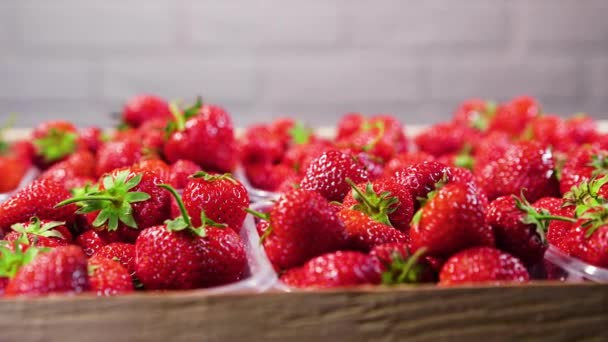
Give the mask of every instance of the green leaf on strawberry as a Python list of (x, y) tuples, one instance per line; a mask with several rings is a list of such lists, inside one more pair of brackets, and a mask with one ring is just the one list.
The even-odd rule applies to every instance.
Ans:
[(89, 191), (81, 195), (70, 198), (57, 204), (56, 207), (64, 206), (73, 203), (77, 203), (81, 207), (76, 213), (83, 214), (95, 212), (99, 212), (92, 224), (96, 227), (102, 226), (107, 223), (107, 230), (112, 231), (117, 230), (119, 221), (129, 227), (136, 229), (138, 224), (134, 221), (132, 204), (138, 202), (142, 202), (150, 199), (150, 194), (143, 192), (132, 192), (131, 190), (141, 182), (142, 174), (137, 174), (129, 179), (127, 179), (131, 171), (126, 170), (118, 172), (115, 176), (109, 175), (105, 176), (102, 181), (104, 189), (99, 191), (94, 187), (90, 188)]
[(62, 233), (55, 229), (54, 228), (65, 225), (65, 222), (53, 221), (42, 224), (38, 217), (32, 217), (29, 224), (27, 225), (20, 223), (15, 224), (11, 226), (11, 230), (24, 234), (29, 234), (46, 237), (54, 237), (58, 238), (65, 239)]
[(26, 265), (36, 258), (39, 253), (46, 252), (50, 250), (49, 248), (38, 248), (34, 246), (30, 246), (24, 251), (21, 245), (30, 243), (26, 240), (19, 239), (14, 241), (13, 248), (9, 248), (6, 244), (0, 245), (0, 277), (13, 278), (20, 268)]
[(296, 124), (289, 130), (289, 134), (291, 138), (291, 140), (294, 145), (301, 145), (308, 144), (312, 135), (312, 129), (311, 129), (300, 122), (296, 122)]
[(395, 212), (399, 204), (399, 198), (391, 196), (391, 193), (386, 191), (379, 194), (374, 191), (372, 182), (367, 182), (364, 193), (350, 178), (346, 178), (345, 180), (351, 187), (353, 191), (353, 197), (358, 203), (351, 208), (362, 212), (369, 216), (376, 221), (392, 227), (393, 226), (389, 219), (389, 215)]
[(54, 128), (51, 128), (46, 136), (32, 140), (38, 154), (42, 156), (45, 162), (51, 162), (63, 159), (65, 157), (71, 154), (76, 150), (78, 137), (77, 133), (58, 130)]
[(382, 274), (382, 284), (387, 285), (420, 283), (421, 279), (421, 276), (425, 269), (423, 265), (419, 263), (420, 258), (425, 254), (426, 250), (425, 248), (421, 248), (410, 256), (404, 259), (400, 253), (396, 251), (392, 255), (390, 264), (385, 265), (386, 270)]
[(530, 224), (535, 226), (535, 231), (539, 236), (543, 244), (547, 244), (546, 237), (546, 232), (548, 231), (548, 227), (551, 221), (575, 222), (576, 220), (572, 218), (555, 215), (552, 215), (548, 210), (544, 209), (536, 210), (525, 198), (522, 191), (520, 197), (513, 195), (513, 198), (518, 209), (524, 213), (520, 220), (523, 224)]

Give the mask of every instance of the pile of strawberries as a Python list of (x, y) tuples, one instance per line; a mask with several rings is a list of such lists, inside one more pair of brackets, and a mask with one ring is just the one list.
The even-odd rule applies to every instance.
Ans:
[[(237, 140), (229, 114), (220, 107), (203, 103), (200, 99), (190, 106), (171, 103), (150, 94), (131, 98), (122, 112), (122, 125), (111, 134), (94, 127), (79, 129), (64, 121), (45, 122), (33, 130), (28, 140), (0, 144), (1, 192), (13, 190), (30, 167), (39, 169), (39, 177), (0, 205), (0, 294), (7, 296), (91, 292), (103, 296), (143, 290), (161, 290), (205, 288), (237, 282), (251, 275), (241, 230), (248, 212), (256, 217), (261, 245), (284, 285), (302, 288), (325, 288), (367, 284), (436, 283), (443, 285), (483, 282), (517, 282), (558, 277), (556, 270), (543, 257), (549, 244), (594, 266), (608, 267), (608, 135), (599, 133), (596, 122), (584, 114), (565, 119), (543, 112), (536, 99), (522, 96), (501, 104), (475, 99), (460, 104), (450, 122), (432, 126), (409, 140), (401, 123), (394, 116), (351, 113), (340, 118), (334, 139), (318, 136), (313, 130), (287, 117), (268, 124), (251, 126)], [(241, 167), (251, 186), (280, 194), (279, 200), (251, 205), (247, 188), (230, 174)]]
[[(431, 126), (413, 138), (415, 148), (409, 149), (401, 124), (390, 116), (378, 115), (367, 118), (359, 114), (348, 114), (339, 121), (335, 140), (327, 140), (308, 134), (306, 139), (284, 139), (285, 119), (267, 126), (254, 126), (247, 131), (242, 142), (244, 153), (243, 163), (252, 184), (283, 193), (279, 200), (266, 206), (264, 212), (253, 212), (259, 219), (257, 226), (267, 254), (283, 283), (293, 287), (331, 287), (364, 284), (437, 282), (444, 285), (480, 282), (524, 281), (560, 277), (554, 266), (545, 262), (544, 253), (550, 243), (576, 258), (600, 267), (608, 267), (608, 202), (604, 193), (608, 191), (608, 135), (599, 133), (595, 120), (581, 113), (566, 119), (543, 112), (535, 98), (519, 97), (501, 104), (475, 99), (464, 102), (455, 111), (452, 121)], [(291, 129), (300, 137), (301, 129)]]

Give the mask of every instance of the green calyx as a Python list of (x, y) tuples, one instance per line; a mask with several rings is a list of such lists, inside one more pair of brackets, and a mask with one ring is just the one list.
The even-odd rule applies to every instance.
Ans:
[[(254, 210), (250, 208), (244, 208), (243, 210), (255, 217), (261, 220), (265, 221), (270, 222), (270, 216), (268, 213), (264, 213), (257, 211)], [(271, 235), (273, 231), (272, 226), (269, 225), (268, 227), (260, 237), (260, 244), (261, 244)]]
[(8, 119), (0, 127), (0, 156), (4, 156), (8, 151), (9, 153), (10, 145), (8, 142), (4, 140), (4, 132), (13, 126), (15, 122), (17, 115), (13, 113), (14, 114), (10, 114)]
[(214, 182), (220, 180), (225, 180), (230, 182), (234, 184), (238, 184), (238, 181), (234, 179), (233, 175), (231, 173), (217, 174), (210, 174), (204, 171), (199, 171), (190, 176), (190, 178), (201, 178), (208, 182)]
[(377, 121), (373, 123), (366, 121), (362, 126), (363, 131), (369, 131), (373, 129), (377, 129), (375, 137), (368, 143), (362, 147), (362, 152), (368, 152), (374, 148), (379, 141), (384, 137), (386, 129), (384, 121)]
[(203, 105), (202, 98), (199, 96), (194, 104), (187, 108), (183, 110), (180, 109), (178, 102), (174, 101), (169, 104), (169, 109), (175, 120), (170, 121), (165, 128), (165, 137), (167, 138), (173, 133), (177, 131), (181, 131), (185, 130), (185, 124), (187, 120), (193, 117), (199, 113)]
[(418, 225), (421, 219), (423, 214), (424, 206), (436, 196), (438, 191), (444, 187), (449, 181), (449, 177), (448, 172), (444, 170), (443, 174), (441, 179), (435, 183), (433, 190), (428, 193), (426, 197), (417, 197), (416, 199), (419, 204), (419, 208), (414, 214), (411, 221), (410, 225)]
[(55, 229), (54, 228), (65, 225), (65, 222), (53, 221), (42, 224), (38, 217), (32, 217), (29, 224), (27, 225), (20, 223), (15, 224), (11, 226), (12, 230), (22, 234), (28, 234), (45, 237), (53, 237), (62, 239), (66, 239), (65, 238), (62, 233)]
[(465, 144), (463, 147), (455, 157), (454, 160), (454, 164), (455, 166), (472, 170), (474, 165), (474, 159), (472, 155), (471, 154), (472, 150), (472, 146), (469, 144)]
[(386, 285), (407, 284), (412, 284), (421, 282), (421, 276), (425, 269), (424, 265), (419, 263), (420, 258), (426, 253), (427, 248), (421, 248), (410, 256), (404, 259), (400, 253), (396, 251), (392, 254), (390, 264), (385, 265), (386, 269), (382, 274), (382, 284)]
[(593, 167), (592, 177), (597, 177), (601, 175), (607, 175), (608, 173), (608, 155), (607, 155), (603, 153), (598, 153), (600, 154), (593, 155), (591, 158), (591, 162), (587, 165)]
[(546, 237), (546, 232), (548, 231), (548, 227), (551, 221), (561, 221), (573, 223), (577, 220), (573, 218), (565, 217), (564, 216), (552, 215), (548, 210), (544, 209), (536, 210), (525, 198), (522, 191), (520, 198), (514, 195), (512, 196), (515, 201), (516, 206), (523, 214), (520, 219), (521, 223), (534, 225), (536, 233), (538, 234), (543, 244), (547, 244)]
[(0, 277), (13, 278), (18, 271), (24, 266), (28, 264), (35, 259), (38, 254), (49, 251), (49, 248), (38, 248), (34, 246), (29, 246), (24, 250), (23, 245), (28, 245), (19, 239), (13, 243), (13, 249), (9, 248), (6, 244), (0, 244)]
[(38, 154), (42, 156), (45, 162), (51, 162), (63, 159), (65, 157), (76, 151), (78, 137), (77, 133), (58, 130), (54, 128), (51, 128), (46, 136), (33, 140), (34, 145)]
[(585, 212), (578, 218), (584, 221), (581, 225), (586, 230), (585, 237), (590, 238), (599, 228), (608, 224), (608, 204), (604, 204), (591, 208)]
[(606, 204), (606, 199), (600, 196), (599, 192), (602, 187), (608, 183), (608, 176), (603, 176), (599, 178), (595, 176), (588, 180), (583, 181), (576, 186), (573, 186), (570, 191), (563, 195), (565, 200), (564, 206), (575, 206), (575, 217), (579, 217), (592, 208)]
[(495, 116), (497, 108), (497, 103), (494, 101), (486, 101), (485, 109), (481, 112), (475, 111), (474, 115), (471, 119), (470, 123), (470, 127), (482, 132), (484, 132), (489, 128), (489, 124), (492, 118)]
[(382, 192), (379, 194), (374, 191), (372, 182), (368, 182), (365, 188), (365, 192), (358, 187), (351, 179), (347, 178), (345, 180), (351, 187), (353, 191), (353, 198), (358, 202), (351, 209), (359, 211), (369, 216), (376, 221), (392, 227), (393, 226), (388, 216), (396, 211), (400, 203), (398, 198), (390, 195), (392, 194), (387, 191)]
[(136, 192), (130, 191), (141, 182), (142, 177), (141, 173), (137, 174), (129, 179), (130, 171), (125, 170), (119, 172), (115, 176), (109, 175), (105, 176), (102, 181), (104, 188), (103, 190), (98, 190), (94, 187), (92, 187), (82, 195), (70, 198), (57, 204), (56, 207), (61, 207), (72, 203), (76, 203), (81, 207), (76, 213), (83, 214), (94, 212), (99, 212), (96, 218), (92, 223), (94, 227), (99, 227), (107, 223), (107, 230), (112, 231), (117, 230), (119, 222), (137, 230), (138, 226), (134, 219), (132, 204), (138, 202), (142, 202), (150, 199), (150, 195), (145, 192)]
[(165, 221), (166, 229), (171, 232), (183, 231), (186, 230), (191, 232), (200, 237), (206, 237), (206, 227), (210, 227), (225, 228), (227, 225), (218, 223), (207, 217), (201, 208), (201, 227), (194, 227), (190, 217), (180, 196), (176, 190), (171, 185), (165, 184), (159, 184), (158, 186), (168, 191), (175, 199), (182, 215), (174, 219)]
[(300, 122), (296, 122), (296, 123), (289, 131), (289, 136), (290, 134), (292, 144), (297, 145), (302, 145), (307, 144), (310, 142), (313, 130), (306, 126)]

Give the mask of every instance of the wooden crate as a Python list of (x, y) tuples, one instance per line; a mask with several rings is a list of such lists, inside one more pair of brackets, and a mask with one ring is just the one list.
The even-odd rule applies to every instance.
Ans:
[(559, 341), (586, 340), (608, 341), (608, 284), (579, 283), (573, 284), (537, 282), (525, 285), (441, 288), (433, 286), (370, 287), (344, 290), (286, 293), (206, 295), (201, 291), (145, 293), (109, 298), (99, 298), (88, 295), (69, 297), (58, 296), (36, 299), (0, 299), (0, 341), (190, 341), (231, 341), (236, 340), (259, 341), (355, 341), (364, 340), (385, 341), (400, 340), (423, 341), (458, 340), (536, 340)]
[[(33, 299), (0, 299), (0, 341), (100, 341), (107, 342), (130, 341), (232, 341), (236, 340), (259, 341), (387, 341), (398, 340), (421, 341), (464, 340), (536, 340), (559, 341), (585, 340), (608, 341), (608, 284), (541, 282), (535, 282), (523, 285), (475, 286), (444, 288), (434, 286), (364, 287), (340, 290), (285, 293), (274, 292), (261, 294), (249, 293), (209, 295), (204, 290), (156, 293), (139, 293), (119, 297), (99, 298), (91, 295), (71, 296), (55, 296)], [(13, 130), (6, 134), (12, 139), (26, 136), (27, 130)], [(608, 123), (601, 122), (602, 131), (608, 131)], [(330, 130), (324, 128), (323, 135), (331, 135)], [(415, 126), (409, 133), (421, 129)]]

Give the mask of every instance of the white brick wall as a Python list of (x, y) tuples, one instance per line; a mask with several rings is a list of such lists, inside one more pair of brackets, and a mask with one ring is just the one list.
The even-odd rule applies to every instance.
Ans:
[(608, 0), (383, 0), (261, 0), (257, 1), (233, 0), (105, 0), (0, 0), (0, 120), (12, 112), (20, 112), (19, 125), (32, 125), (48, 118), (69, 118), (82, 125), (93, 123), (108, 125), (114, 123), (108, 113), (116, 111), (127, 97), (140, 92), (154, 92), (170, 98), (190, 99), (201, 93), (207, 101), (222, 104), (232, 112), (238, 125), (289, 114), (320, 124), (334, 123), (345, 111), (392, 112), (408, 123), (436, 121), (447, 118), (458, 101), (471, 96), (486, 96), (501, 100), (524, 92), (538, 96), (548, 110), (561, 114), (585, 110), (600, 118), (608, 118)]

